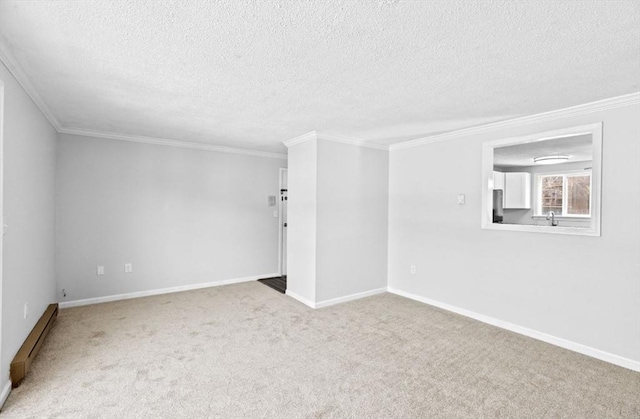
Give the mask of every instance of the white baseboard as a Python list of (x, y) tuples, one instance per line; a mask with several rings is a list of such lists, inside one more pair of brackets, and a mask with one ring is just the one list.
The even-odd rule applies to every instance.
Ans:
[(315, 308), (321, 308), (359, 299), (383, 293), (387, 292), (387, 288), (385, 286), (384, 288), (380, 288), (358, 293), (336, 298), (315, 303)]
[(409, 293), (389, 287), (388, 292), (446, 310), (452, 312), (504, 329), (529, 337), (598, 359), (613, 364), (635, 371), (640, 371), (640, 362), (613, 354), (581, 344), (534, 330), (457, 307), (452, 305)]
[(387, 292), (387, 288), (386, 287), (349, 295), (319, 302), (313, 302), (287, 289), (285, 294), (312, 308), (316, 309), (330, 306), (371, 296)]
[(65, 302), (59, 302), (60, 309), (108, 302), (158, 295), (199, 289), (226, 285), (254, 281), (261, 279), (281, 276), (275, 272), (271, 274), (266, 274), (239, 278), (196, 284), (173, 287), (153, 290), (113, 295)]
[(8, 380), (1, 393), (0, 394), (0, 410), (6, 401), (10, 393), (11, 393), (12, 385), (10, 380)]
[(315, 303), (295, 293), (288, 289), (285, 291), (286, 295), (287, 295), (304, 304), (312, 308), (316, 308), (316, 307)]

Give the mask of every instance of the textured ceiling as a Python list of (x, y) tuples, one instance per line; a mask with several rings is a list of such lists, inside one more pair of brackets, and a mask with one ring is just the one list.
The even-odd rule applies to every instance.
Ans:
[(494, 149), (494, 166), (501, 167), (511, 167), (534, 166), (533, 158), (537, 157), (555, 155), (569, 155), (569, 162), (591, 161), (593, 153), (593, 140), (591, 134), (570, 137), (558, 138), (515, 145), (500, 147)]
[(278, 152), (285, 150), (281, 142), (313, 130), (350, 136), (382, 145), (640, 91), (640, 1), (340, 1), (204, 1), (188, 0), (0, 1), (0, 29), (5, 45), (47, 107), (63, 127), (162, 138)]

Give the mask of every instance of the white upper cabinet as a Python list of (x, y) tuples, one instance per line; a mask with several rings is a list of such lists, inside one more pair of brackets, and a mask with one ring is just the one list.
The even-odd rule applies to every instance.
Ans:
[(495, 171), (493, 172), (493, 176), (494, 184), (493, 189), (496, 190), (500, 189), (504, 191), (505, 178), (505, 174), (502, 172)]
[(531, 209), (531, 174), (524, 172), (514, 172), (512, 173), (504, 173), (504, 209)]
[(503, 190), (503, 209), (531, 209), (531, 173), (519, 172), (506, 173), (495, 171), (493, 173), (493, 189), (496, 190), (500, 189)]
[(505, 173), (497, 171), (493, 171), (493, 189), (496, 190), (502, 190), (503, 192), (502, 199), (502, 204), (504, 209), (505, 205)]

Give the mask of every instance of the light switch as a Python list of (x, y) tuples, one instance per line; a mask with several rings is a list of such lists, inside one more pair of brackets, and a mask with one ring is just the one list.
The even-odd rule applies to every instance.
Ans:
[(104, 275), (104, 266), (97, 266), (97, 275)]
[(465, 195), (463, 194), (459, 194), (458, 197), (458, 201), (457, 201), (459, 205), (464, 205), (465, 203)]
[(268, 196), (268, 206), (275, 206), (276, 204), (276, 196)]

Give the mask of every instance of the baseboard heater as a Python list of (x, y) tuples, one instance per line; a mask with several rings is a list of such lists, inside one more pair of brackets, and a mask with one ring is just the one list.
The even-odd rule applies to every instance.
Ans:
[(13, 388), (18, 387), (26, 375), (31, 365), (51, 328), (58, 313), (58, 303), (48, 305), (44, 313), (35, 326), (14, 358), (10, 366), (10, 377)]

